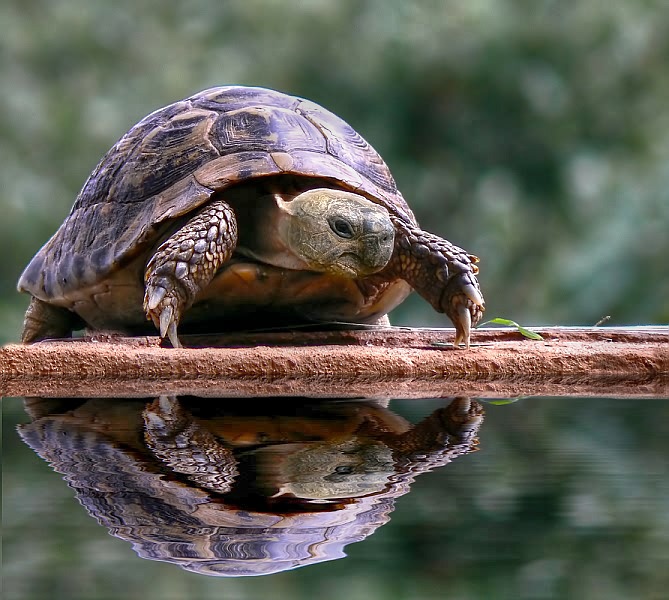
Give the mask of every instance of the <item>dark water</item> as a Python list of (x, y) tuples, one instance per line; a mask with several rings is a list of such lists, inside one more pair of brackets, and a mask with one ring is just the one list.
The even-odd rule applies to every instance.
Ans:
[(388, 407), (372, 401), (301, 401), (297, 399), (166, 399), (156, 400), (3, 400), (3, 599), (71, 598), (75, 599), (288, 598), (666, 598), (669, 585), (669, 401), (586, 398), (527, 398), (503, 405), (466, 399), (392, 401)]

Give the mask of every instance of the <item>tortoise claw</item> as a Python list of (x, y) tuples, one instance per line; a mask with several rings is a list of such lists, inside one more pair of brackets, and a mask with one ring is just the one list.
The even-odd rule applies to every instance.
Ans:
[(471, 323), (472, 325), (471, 313), (468, 306), (465, 304), (460, 303), (456, 309), (453, 321), (456, 329), (456, 334), (454, 342), (454, 346), (458, 346), (464, 342), (466, 348), (468, 349), (470, 345)]
[(145, 303), (145, 307), (148, 311), (152, 311), (156, 309), (160, 304), (163, 300), (167, 291), (164, 287), (156, 286), (147, 290)]
[(161, 396), (143, 411), (143, 415), (146, 427), (150, 429), (153, 436), (168, 436), (173, 435), (175, 431), (182, 429), (187, 423), (184, 416), (182, 408), (178, 400), (175, 396)]
[(169, 292), (162, 286), (147, 286), (144, 301), (144, 309), (148, 319), (152, 320), (154, 324), (159, 330), (161, 339), (168, 337), (173, 347), (178, 348), (182, 347), (177, 336), (177, 326), (181, 312), (180, 306), (182, 305), (178, 296), (175, 291)]
[(182, 347), (178, 338), (176, 321), (174, 318), (174, 311), (172, 305), (166, 305), (160, 313), (160, 334), (161, 338), (168, 337), (174, 348), (178, 348)]
[(477, 281), (471, 272), (463, 272), (452, 279), (441, 302), (445, 300), (446, 314), (451, 318), (456, 330), (454, 345), (458, 346), (463, 342), (468, 349), (470, 345), (470, 337), (472, 328), (480, 321), (485, 305), (483, 298), (479, 290)]
[(182, 347), (177, 334), (177, 319), (175, 319), (175, 313), (173, 305), (164, 303), (162, 307), (158, 306), (153, 309), (148, 309), (148, 304), (144, 305), (147, 309), (147, 318), (153, 321), (154, 324), (159, 330), (161, 340), (168, 337), (173, 347), (178, 348)]
[(463, 286), (461, 290), (474, 305), (484, 310), (485, 305), (484, 300), (480, 292), (473, 283), (469, 282)]

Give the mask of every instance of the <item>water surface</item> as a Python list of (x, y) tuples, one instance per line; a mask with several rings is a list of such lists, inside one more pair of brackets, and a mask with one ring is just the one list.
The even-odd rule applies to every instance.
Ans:
[[(75, 401), (76, 424), (53, 415), (71, 414), (72, 408), (57, 401), (27, 405), (32, 418), (19, 398), (3, 400), (4, 598), (663, 598), (669, 584), (669, 442), (663, 426), (669, 416), (669, 402), (604, 398), (525, 398), (506, 405), (480, 401), (484, 419), (459, 420), (460, 429), (445, 424), (450, 399), (391, 401), (389, 409), (361, 402), (316, 403), (291, 400), (192, 400), (184, 404), (201, 428), (179, 438), (182, 447), (205, 438), (205, 446), (216, 449), (208, 467), (202, 455), (188, 454), (190, 462), (174, 455), (175, 431), (160, 432), (161, 420), (152, 420), (153, 434), (147, 435), (147, 410), (157, 402), (93, 399), (87, 408)], [(217, 559), (218, 550), (232, 551), (232, 557), (270, 556), (266, 562), (255, 560), (256, 572), (274, 573), (251, 577), (236, 565), (236, 577), (204, 575), (183, 566), (204, 555)], [(245, 515), (264, 515), (259, 538), (239, 538), (239, 522), (222, 523), (221, 516), (231, 507)], [(167, 481), (172, 501), (154, 505), (157, 487)], [(142, 515), (162, 515), (163, 527), (141, 521)], [(193, 519), (214, 514), (216, 531)], [(120, 492), (109, 492), (120, 471), (124, 488)], [(122, 498), (123, 511), (109, 507), (109, 498)], [(140, 488), (128, 479), (128, 472), (140, 473)], [(62, 473), (57, 472), (30, 447), (36, 447)], [(220, 446), (207, 446), (206, 435), (214, 434)], [(128, 426), (111, 433), (110, 422)], [(270, 529), (285, 524), (280, 536)]]

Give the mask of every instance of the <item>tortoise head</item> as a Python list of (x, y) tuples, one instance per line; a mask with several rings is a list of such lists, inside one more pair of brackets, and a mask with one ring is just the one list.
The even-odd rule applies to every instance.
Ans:
[(318, 188), (303, 192), (289, 201), (276, 199), (284, 217), (278, 231), (284, 244), (312, 270), (353, 278), (369, 275), (382, 269), (390, 260), (394, 247), (394, 226), (386, 209), (357, 194), (336, 189)]

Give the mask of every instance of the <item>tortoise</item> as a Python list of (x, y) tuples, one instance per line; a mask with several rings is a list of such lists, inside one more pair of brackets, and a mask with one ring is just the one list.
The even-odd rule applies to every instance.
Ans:
[(445, 240), (421, 229), (382, 158), (349, 124), (313, 102), (265, 88), (228, 86), (208, 89), (156, 111), (138, 122), (109, 150), (87, 180), (64, 223), (28, 264), (17, 287), (33, 296), (25, 316), (22, 340), (28, 343), (52, 337), (66, 337), (78, 328), (132, 333), (146, 331), (149, 321), (178, 348), (177, 326), (190, 328), (335, 322), (362, 324), (387, 323), (386, 315), (414, 289), (438, 311), (446, 313), (456, 326), (455, 345), (469, 344), (471, 326), (479, 321), (485, 306), (476, 275), (478, 258)]
[(202, 575), (221, 576), (263, 575), (341, 558), (348, 544), (364, 540), (389, 520), (396, 499), (407, 493), (417, 475), (444, 466), (478, 448), (478, 432), (484, 418), (482, 405), (460, 396), (414, 425), (387, 408), (382, 401), (341, 399), (327, 403), (301, 398), (289, 398), (290, 402), (276, 402), (277, 398), (267, 398), (265, 404), (212, 402), (213, 398), (178, 398), (165, 396), (154, 399), (26, 399), (25, 406), (32, 422), (17, 427), (20, 437), (67, 480), (82, 507), (114, 536), (132, 543), (133, 549), (141, 558), (165, 561)]

